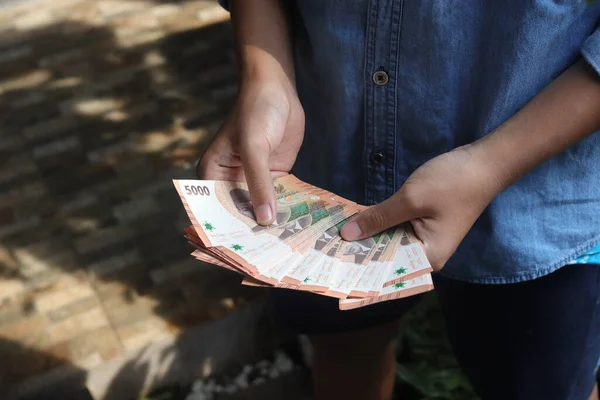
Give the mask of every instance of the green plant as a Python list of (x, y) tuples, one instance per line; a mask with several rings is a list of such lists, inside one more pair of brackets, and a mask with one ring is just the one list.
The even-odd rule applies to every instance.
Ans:
[(473, 400), (477, 399), (466, 377), (462, 372), (452, 353), (451, 348), (446, 336), (441, 312), (435, 293), (427, 293), (422, 300), (405, 318), (404, 325), (399, 338), (396, 375), (399, 386), (409, 386), (418, 394), (417, 399), (440, 400)]

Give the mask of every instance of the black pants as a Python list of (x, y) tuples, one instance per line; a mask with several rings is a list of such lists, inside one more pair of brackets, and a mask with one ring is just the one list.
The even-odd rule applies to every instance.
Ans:
[[(472, 284), (435, 276), (434, 283), (444, 314), (448, 332), (456, 357), (478, 393), (485, 400), (586, 400), (593, 388), (596, 368), (600, 355), (600, 265), (573, 265), (564, 267), (549, 275), (524, 283), (500, 285)], [(275, 319), (285, 328), (300, 333), (331, 333), (363, 328), (391, 321), (405, 313), (418, 302), (418, 297), (396, 300), (348, 311), (338, 311), (337, 300), (300, 292), (275, 289), (271, 292), (271, 304)]]

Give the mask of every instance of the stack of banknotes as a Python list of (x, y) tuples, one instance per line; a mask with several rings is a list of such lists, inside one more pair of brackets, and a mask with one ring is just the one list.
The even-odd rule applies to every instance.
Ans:
[(398, 226), (366, 239), (355, 241), (346, 241), (339, 235), (342, 225), (365, 207), (302, 181), (290, 174), (274, 180), (276, 196), (276, 220), (270, 227), (256, 224), (246, 183), (203, 180), (173, 180), (191, 223), (185, 231), (186, 238), (196, 249), (192, 254), (195, 258), (242, 274), (244, 285), (290, 289), (310, 292), (339, 299), (340, 310), (348, 310), (380, 302), (409, 296), (432, 290), (431, 267), (420, 244), (409, 225)]

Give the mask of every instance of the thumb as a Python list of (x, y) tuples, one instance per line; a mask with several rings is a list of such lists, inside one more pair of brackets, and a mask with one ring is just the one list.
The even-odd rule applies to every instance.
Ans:
[(416, 217), (413, 208), (408, 206), (407, 202), (402, 201), (401, 192), (398, 193), (378, 205), (372, 206), (361, 212), (342, 227), (341, 232), (341, 236), (346, 240), (351, 241), (373, 236), (389, 228), (400, 224), (410, 220)]
[(270, 148), (267, 142), (262, 143), (258, 140), (253, 140), (242, 144), (240, 148), (240, 156), (250, 195), (253, 206), (256, 219), (260, 225), (269, 225), (274, 221), (275, 207), (275, 194), (273, 182), (269, 167)]

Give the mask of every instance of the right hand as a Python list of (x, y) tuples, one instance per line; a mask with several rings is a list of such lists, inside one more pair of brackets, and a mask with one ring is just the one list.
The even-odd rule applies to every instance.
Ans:
[(235, 104), (198, 164), (197, 173), (200, 179), (240, 181), (247, 182), (257, 222), (262, 225), (268, 225), (274, 222), (276, 209), (273, 179), (288, 174), (294, 164), (304, 136), (304, 112), (293, 86), (289, 81), (271, 79), (267, 81), (250, 81), (242, 84)]

